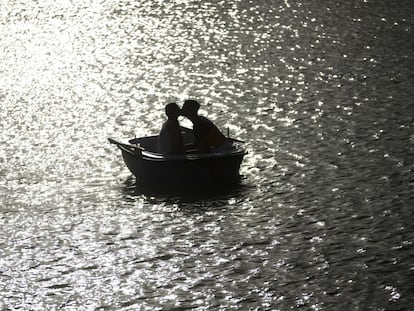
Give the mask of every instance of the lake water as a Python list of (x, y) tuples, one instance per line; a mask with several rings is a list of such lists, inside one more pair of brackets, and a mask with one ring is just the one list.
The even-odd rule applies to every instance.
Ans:
[[(324, 1), (259, 0), (155, 1), (76, 0), (44, 1), (2, 0), (0, 7), (0, 310), (397, 310), (414, 309), (414, 99), (414, 2), (406, 0)], [(147, 193), (138, 187), (115, 147), (107, 142), (107, 137), (124, 138), (156, 134), (164, 120), (163, 106), (172, 100), (180, 104), (186, 97), (200, 100), (203, 113), (222, 129), (243, 140), (248, 153), (241, 167), (242, 179), (240, 187), (211, 192), (201, 191), (182, 195)]]

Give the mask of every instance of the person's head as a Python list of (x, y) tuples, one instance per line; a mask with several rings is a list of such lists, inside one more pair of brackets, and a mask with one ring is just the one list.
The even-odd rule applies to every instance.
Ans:
[(175, 103), (168, 103), (165, 108), (165, 112), (168, 118), (171, 119), (177, 119), (181, 114), (181, 110), (177, 104)]
[(189, 117), (196, 116), (200, 107), (200, 104), (195, 100), (185, 100), (182, 108), (182, 112), (184, 116)]

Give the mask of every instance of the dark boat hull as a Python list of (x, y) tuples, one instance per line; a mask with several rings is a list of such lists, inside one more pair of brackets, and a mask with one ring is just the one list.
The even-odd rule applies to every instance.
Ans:
[(132, 140), (128, 143), (123, 143), (110, 139), (111, 142), (116, 144), (122, 152), (122, 156), (127, 167), (136, 178), (138, 184), (150, 186), (171, 186), (175, 187), (188, 186), (207, 186), (212, 187), (238, 183), (240, 179), (239, 171), (243, 158), (246, 153), (242, 148), (235, 147), (227, 152), (219, 153), (206, 153), (202, 154), (192, 153), (181, 155), (164, 156), (157, 153), (147, 151), (145, 145), (149, 141), (153, 140), (153, 137)]
[(244, 154), (240, 154), (229, 157), (190, 159), (178, 159), (166, 161), (155, 161), (142, 157), (138, 157), (123, 149), (122, 154), (125, 164), (136, 178), (138, 183), (150, 185), (155, 185), (159, 184), (166, 185), (176, 185), (223, 184), (234, 183), (240, 180), (239, 170)]

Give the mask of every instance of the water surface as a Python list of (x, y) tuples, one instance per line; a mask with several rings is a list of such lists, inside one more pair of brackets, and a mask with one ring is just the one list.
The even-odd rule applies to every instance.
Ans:
[[(0, 307), (5, 310), (63, 309), (68, 310), (249, 310), (409, 310), (413, 304), (413, 264), (414, 148), (413, 27), (414, 5), (409, 1), (239, 1), (71, 1), (3, 1), (0, 7), (0, 102)], [(163, 107), (170, 101), (180, 102), (191, 97), (202, 102), (202, 113), (244, 141), (249, 152), (242, 166), (241, 187), (210, 192), (202, 190), (186, 195), (149, 193), (137, 188), (118, 151), (107, 142), (107, 137), (133, 137), (157, 133), (163, 121)]]

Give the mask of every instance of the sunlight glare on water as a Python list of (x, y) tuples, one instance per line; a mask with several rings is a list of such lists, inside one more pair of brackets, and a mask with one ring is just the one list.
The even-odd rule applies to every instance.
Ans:
[[(314, 310), (404, 310), (412, 306), (413, 232), (412, 223), (414, 154), (413, 115), (413, 4), (408, 1), (306, 1), (109, 1), (15, 1), (0, 3), (0, 104), (0, 309), (137, 310), (193, 309), (198, 310), (286, 310), (294, 308)], [(123, 162), (119, 151), (106, 138), (130, 138), (157, 134), (164, 120), (164, 104), (174, 101), (180, 105), (189, 97), (201, 101), (201, 113), (212, 119), (222, 130), (244, 141), (248, 152), (241, 167), (242, 181), (239, 188), (197, 191), (183, 195), (151, 193), (139, 188)]]

